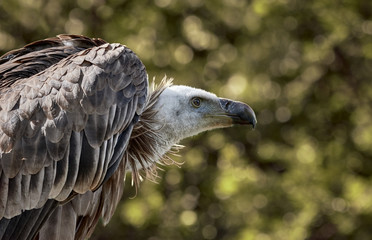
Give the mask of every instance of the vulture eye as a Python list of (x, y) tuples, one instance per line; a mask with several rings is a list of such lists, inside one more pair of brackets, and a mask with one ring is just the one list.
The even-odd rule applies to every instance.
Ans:
[(191, 99), (191, 103), (193, 107), (198, 108), (200, 107), (201, 103), (201, 99), (197, 97), (195, 97)]

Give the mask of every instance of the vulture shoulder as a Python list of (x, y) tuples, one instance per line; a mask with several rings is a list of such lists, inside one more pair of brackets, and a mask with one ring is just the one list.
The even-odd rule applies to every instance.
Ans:
[(49, 215), (56, 204), (65, 202), (77, 194), (93, 193), (111, 177), (120, 163), (129, 140), (134, 125), (138, 120), (146, 104), (148, 80), (144, 65), (130, 49), (120, 44), (110, 44), (100, 39), (91, 39), (81, 36), (61, 35), (57, 37), (39, 41), (3, 55), (0, 59), (0, 239), (5, 236), (14, 239), (14, 224), (9, 224), (12, 218), (17, 220), (19, 229), (22, 216), (35, 217), (34, 225), (23, 230), (16, 231), (20, 239), (32, 239), (45, 219), (39, 219), (43, 215)]

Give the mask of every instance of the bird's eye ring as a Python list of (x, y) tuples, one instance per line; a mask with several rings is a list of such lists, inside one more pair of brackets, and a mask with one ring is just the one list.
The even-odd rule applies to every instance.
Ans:
[(195, 97), (191, 99), (191, 103), (193, 107), (198, 108), (201, 106), (201, 99), (197, 97)]

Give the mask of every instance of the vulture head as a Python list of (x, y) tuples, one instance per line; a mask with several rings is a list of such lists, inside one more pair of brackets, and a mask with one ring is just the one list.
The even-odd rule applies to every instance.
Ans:
[(129, 162), (127, 169), (133, 173), (132, 178), (137, 186), (141, 178), (138, 170), (144, 170), (147, 177), (157, 176), (156, 169), (156, 163), (176, 163), (165, 153), (176, 151), (182, 146), (178, 144), (181, 140), (195, 135), (202, 132), (219, 128), (229, 127), (235, 124), (248, 125), (254, 128), (257, 122), (255, 114), (251, 107), (244, 103), (223, 98), (219, 98), (214, 94), (201, 89), (180, 85), (172, 85), (172, 79), (168, 79), (164, 78), (159, 86), (154, 86), (149, 95), (149, 101), (138, 123), (135, 127), (133, 137), (129, 143), (128, 150), (132, 157)]
[(201, 132), (218, 128), (230, 127), (234, 124), (250, 125), (254, 128), (257, 122), (255, 114), (251, 107), (241, 102), (234, 101), (218, 97), (214, 94), (203, 90), (181, 85), (174, 85), (167, 88), (162, 92), (156, 105), (157, 113), (156, 118), (159, 122), (164, 124), (162, 134), (167, 141), (176, 143), (182, 139), (195, 135)]

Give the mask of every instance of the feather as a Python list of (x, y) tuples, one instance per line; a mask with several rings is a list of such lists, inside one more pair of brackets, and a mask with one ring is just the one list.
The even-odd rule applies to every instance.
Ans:
[(93, 114), (95, 113), (95, 109), (91, 102), (89, 100), (85, 95), (81, 101), (81, 105), (82, 109), (83, 110), (85, 114)]
[(122, 90), (123, 92), (123, 94), (125, 98), (130, 99), (132, 98), (136, 91), (135, 90), (135, 85), (131, 84), (129, 84), (126, 88)]
[(2, 240), (12, 240), (13, 236), (12, 236), (14, 231), (16, 230), (18, 222), (20, 218), (20, 216), (17, 216), (17, 217), (10, 219), (8, 219), (4, 218), (0, 220), (0, 236)]
[(120, 134), (116, 144), (114, 148), (114, 153), (112, 157), (108, 166), (108, 169), (104, 179), (105, 182), (114, 173), (122, 159), (124, 155), (125, 151), (124, 151), (127, 147), (129, 138), (133, 128), (133, 125), (131, 125), (127, 127), (127, 129)]
[(35, 121), (33, 121), (34, 119), (30, 120), (32, 121), (25, 121), (24, 125), (26, 125), (25, 128), (24, 133), (23, 131), (22, 137), (28, 139), (36, 137), (38, 136), (35, 136), (40, 134), (41, 125), (39, 124), (35, 125)]
[(19, 172), (22, 167), (23, 163), (22, 158), (22, 142), (20, 141), (16, 141), (15, 145), (12, 152), (2, 154), (1, 165), (2, 165), (3, 173), (9, 178), (14, 178)]
[(30, 86), (26, 86), (25, 89), (27, 99), (33, 100), (34, 99), (38, 96), (38, 92), (35, 88)]
[[(57, 128), (56, 123), (54, 120), (47, 120), (44, 125), (43, 128), (44, 133), (47, 141), (51, 143), (59, 143), (62, 139), (64, 137), (64, 133), (63, 129), (59, 128)], [(52, 154), (53, 154), (53, 152), (49, 153)]]
[(49, 85), (53, 88), (57, 90), (59, 90), (61, 88), (62, 84), (59, 80), (53, 79), (52, 79), (48, 81), (48, 85)]
[(73, 67), (75, 68), (69, 69), (68, 75), (68, 79), (65, 80), (67, 80), (74, 84), (76, 84), (80, 82), (81, 80), (82, 75), (82, 71), (81, 68), (77, 67)]
[(99, 159), (99, 148), (92, 147), (86, 137), (84, 137), (82, 143), (82, 150), (81, 150), (83, 154), (80, 156), (79, 173), (74, 187), (74, 191), (78, 193), (82, 194), (89, 190), (92, 184), (96, 172)]
[(12, 150), (15, 140), (10, 137), (5, 134), (4, 135), (1, 131), (0, 140), (0, 153), (8, 153)]
[(49, 218), (47, 224), (44, 225), (40, 232), (39, 240), (73, 240), (75, 233), (75, 226), (77, 217), (73, 208), (68, 204), (63, 207), (58, 207)]
[[(35, 218), (34, 219), (35, 222), (38, 216), (39, 215), (34, 216), (31, 211), (28, 211), (23, 214), (15, 217), (16, 218), (12, 218), (8, 225), (14, 225), (16, 231), (12, 231), (14, 232), (10, 235), (8, 236), (12, 239), (17, 239), (22, 240), (27, 238), (21, 236), (24, 235), (24, 232), (28, 232), (28, 230), (31, 230), (32, 222), (33, 221), (32, 217), (37, 217)], [(6, 237), (2, 238), (0, 239), (6, 239)], [(0, 224), (1, 226), (1, 222)]]
[(103, 224), (106, 225), (111, 217), (112, 217), (118, 203), (122, 195), (123, 191), (124, 184), (119, 184), (122, 182), (125, 175), (126, 161), (120, 161), (118, 168), (122, 170), (120, 171), (116, 171), (114, 175), (103, 185), (102, 190), (102, 207), (102, 212)]
[[(40, 128), (36, 129), (36, 131), (32, 131), (32, 127), (30, 127), (28, 133), (23, 135), (24, 136), (20, 139), (22, 148), (22, 153), (23, 159), (27, 160), (33, 158), (37, 149), (38, 144), (43, 137), (40, 131)], [(27, 125), (31, 125), (32, 124), (31, 122)]]
[(141, 96), (141, 97), (146, 95), (147, 93), (147, 88), (146, 90), (147, 84), (147, 82), (146, 81), (142, 81), (139, 85), (134, 85), (136, 86), (136, 90), (140, 93), (136, 96)]
[(29, 192), (30, 187), (31, 175), (22, 175), (21, 184), (21, 193), (22, 201), (21, 199), (22, 205), (22, 209), (26, 209), (27, 210), (31, 209), (30, 193)]
[[(41, 218), (41, 219), (47, 217), (42, 215), (44, 208), (37, 208), (39, 209), (26, 211), (21, 215), (19, 215), (11, 219), (10, 224), (7, 224), (15, 227), (16, 231), (14, 231), (10, 236), (9, 234), (10, 239), (14, 240), (17, 239), (21, 240), (32, 239), (32, 235), (30, 235), (30, 233), (33, 229), (38, 227), (36, 224), (37, 221)], [(4, 223), (0, 220), (0, 226)], [(48, 204), (45, 205), (48, 206)], [(3, 219), (6, 220), (8, 219)]]
[(40, 228), (42, 223), (44, 223), (49, 216), (57, 205), (58, 203), (53, 200), (48, 200), (46, 204), (42, 208), (29, 210), (23, 212), (22, 214), (10, 219), (4, 218), (0, 219), (0, 239), (5, 240), (13, 240), (17, 239), (22, 240), (30, 240), (34, 239), (34, 235), (38, 232)]
[(60, 108), (52, 98), (52, 97), (48, 95), (43, 98), (42, 104), (41, 106), (46, 117), (50, 120), (51, 120), (58, 116), (59, 112), (60, 112)]
[(69, 102), (66, 98), (66, 97), (63, 90), (58, 90), (57, 94), (56, 92), (56, 97), (55, 99), (57, 104), (62, 108), (67, 110), (70, 109)]
[(102, 89), (106, 84), (106, 79), (108, 75), (103, 68), (102, 68), (95, 65), (92, 66), (84, 69), (81, 87), (86, 96), (90, 96), (94, 94), (96, 92)]
[(41, 170), (45, 164), (47, 157), (47, 149), (45, 141), (45, 137), (41, 134), (40, 130), (38, 135), (37, 133), (33, 138), (25, 138), (27, 137), (22, 138), (22, 144), (23, 149), (22, 149), (24, 156), (26, 159), (23, 163), (23, 169), (22, 174), (35, 174)]
[(97, 55), (97, 51), (89, 51), (85, 56), (85, 61), (93, 62)]
[(120, 132), (124, 130), (127, 126), (127, 122), (128, 122), (127, 116), (129, 116), (128, 112), (130, 111), (130, 103), (123, 107), (119, 113), (121, 114), (119, 116), (118, 114), (118, 119), (116, 132)]
[(67, 80), (62, 83), (62, 87), (60, 91), (61, 93), (64, 97), (70, 104), (80, 97), (78, 96), (81, 94), (79, 85), (75, 83), (75, 84), (68, 81), (68, 80), (70, 76), (68, 75), (66, 76)]
[(42, 189), (39, 201), (37, 205), (36, 204), (36, 208), (40, 208), (45, 204), (49, 197), (49, 193), (50, 193), (53, 186), (55, 174), (54, 173), (54, 165), (50, 165), (44, 168), (44, 176), (43, 180)]
[(58, 205), (58, 202), (51, 199), (49, 199), (43, 207), (38, 209), (33, 209), (32, 212), (35, 216), (30, 218), (32, 219), (34, 223), (31, 230), (28, 234), (24, 234), (31, 240), (34, 238), (34, 237), (39, 231), (47, 220), (49, 220), (49, 216), (54, 212)]
[(108, 111), (113, 104), (115, 104), (116, 97), (115, 95), (109, 87), (105, 87), (102, 91), (103, 91), (103, 97), (100, 102), (99, 106), (97, 106), (97, 108), (96, 113), (99, 114), (103, 115), (108, 113)]
[(103, 114), (107, 112), (107, 108), (103, 108), (104, 105), (103, 102), (105, 98), (105, 91), (103, 90), (99, 90), (101, 91), (96, 91), (95, 93), (91, 95), (86, 98), (90, 103), (90, 104), (94, 109), (94, 113), (99, 114)]
[(21, 198), (22, 200), (21, 191), (21, 182), (22, 178), (21, 174), (17, 174), (14, 178), (9, 179), (8, 193), (8, 197), (7, 204), (4, 216), (7, 218), (11, 218), (21, 213)]
[(111, 72), (107, 82), (108, 82), (109, 87), (114, 91), (117, 92), (127, 87), (131, 82), (130, 76), (125, 74), (124, 72), (120, 72), (116, 73)]
[(79, 164), (82, 148), (82, 144), (84, 133), (80, 132), (74, 132), (73, 130), (70, 141), (70, 145), (68, 161), (68, 169), (67, 178), (63, 187), (63, 188), (60, 193), (55, 199), (59, 201), (64, 201), (70, 194), (75, 184), (78, 174), (79, 168)]
[(0, 107), (5, 111), (9, 111), (13, 110), (16, 105), (20, 105), (19, 104), (20, 95), (16, 94), (6, 93), (8, 94), (4, 94), (4, 99), (7, 99), (7, 101), (4, 101), (0, 102)]
[(121, 116), (125, 116), (126, 112), (126, 106), (122, 108), (116, 108), (116, 106), (115, 105), (114, 117), (111, 119), (110, 117), (110, 121), (112, 121), (111, 128), (111, 132), (115, 133), (119, 131), (122, 125), (122, 124), (125, 120), (125, 118)]
[[(54, 67), (52, 68), (53, 70), (51, 76), (52, 79), (55, 79), (56, 82), (60, 82), (62, 86), (63, 84), (62, 80), (61, 82), (63, 76), (68, 72), (66, 68), (58, 68)], [(59, 90), (60, 87), (58, 87)], [(59, 84), (57, 85), (59, 86)]]
[(97, 148), (102, 145), (103, 142), (106, 135), (106, 129), (109, 115), (108, 114), (102, 115), (98, 115), (94, 114), (96, 115), (90, 115), (89, 117), (84, 131), (85, 133), (86, 138), (91, 146), (95, 148)]
[(115, 118), (115, 114), (118, 109), (117, 110), (116, 105), (113, 105), (109, 107), (108, 118), (107, 126), (106, 127), (106, 133), (104, 139), (109, 139), (115, 132), (113, 128), (115, 126), (113, 126)]
[[(145, 78), (142, 76), (146, 75), (144, 66), (140, 64), (135, 64), (137, 65), (136, 67), (138, 70), (133, 73), (132, 78), (132, 82), (134, 85), (134, 86), (138, 87), (139, 85), (143, 85), (143, 83), (145, 83), (144, 85), (148, 85), (146, 84), (147, 80), (147, 77)], [(142, 88), (143, 90), (143, 87)]]
[(36, 174), (32, 175), (31, 176), (30, 184), (29, 189), (30, 208), (35, 208), (37, 205), (40, 199), (41, 194), (43, 185), (44, 173), (44, 168)]
[(71, 201), (71, 204), (73, 208), (77, 215), (82, 216), (86, 215), (91, 209), (94, 203), (90, 201), (93, 199), (94, 195), (95, 194), (91, 191), (87, 191), (86, 193), (79, 195)]
[(62, 159), (64, 156), (66, 151), (69, 147), (69, 145), (67, 145), (69, 138), (69, 136), (67, 135), (63, 135), (63, 137), (59, 142), (55, 143), (51, 142), (47, 139), (46, 140), (46, 144), (48, 155), (47, 159), (46, 164), (47, 165), (51, 164), (52, 159), (53, 160), (57, 161)]
[(139, 96), (138, 99), (137, 107), (136, 112), (137, 115), (141, 115), (141, 113), (142, 113), (146, 103), (147, 103), (146, 97), (144, 96)]
[(20, 129), (21, 123), (19, 116), (16, 112), (17, 111), (9, 111), (11, 112), (7, 112), (1, 116), (2, 118), (0, 127), (4, 134), (9, 135), (7, 136), (15, 138), (17, 134), (16, 134), (19, 129)]
[(63, 131), (64, 131), (64, 134), (70, 134), (71, 125), (68, 120), (67, 117), (66, 112), (63, 110), (59, 112), (58, 116), (55, 117), (53, 121), (54, 121), (56, 129)]
[(127, 106), (127, 105), (131, 100), (131, 98), (129, 98), (125, 97), (125, 96), (123, 91), (120, 91), (116, 93), (116, 103), (118, 108), (122, 108), (126, 106)]
[(138, 98), (136, 97), (134, 97), (130, 104), (130, 107), (129, 105), (128, 110), (131, 110), (127, 112), (127, 116), (129, 116), (131, 117), (126, 119), (131, 121), (127, 121), (125, 125), (129, 124), (130, 122), (135, 123), (138, 121), (138, 118), (135, 118), (136, 108), (136, 107), (138, 103)]
[[(39, 109), (40, 108), (38, 99), (25, 99), (25, 103), (20, 105), (17, 112), (19, 115), (20, 119), (30, 119)], [(21, 100), (23, 100), (24, 98), (25, 97), (21, 96)], [(23, 123), (24, 125), (24, 122)]]
[(79, 132), (83, 130), (86, 125), (89, 115), (85, 114), (81, 107), (79, 107), (76, 111), (72, 112), (68, 112), (66, 113), (68, 121), (69, 121), (72, 126), (72, 130), (76, 131), (74, 132)]
[(49, 156), (55, 160), (61, 160), (69, 146), (68, 142), (70, 137), (71, 131), (71, 125), (68, 121), (65, 111), (60, 111), (59, 115), (55, 119), (51, 120), (47, 120), (44, 126), (45, 135), (46, 139), (46, 144)]
[[(8, 195), (9, 179), (4, 173), (0, 172), (0, 219), (3, 217), (5, 212), (7, 200), (8, 199)], [(0, 238), (1, 240), (1, 235)]]
[(52, 187), (50, 191), (49, 196), (50, 198), (54, 198), (59, 195), (65, 184), (68, 175), (69, 151), (68, 151), (61, 160), (53, 162), (54, 167), (55, 171), (55, 176), (54, 178)]
[(103, 174), (106, 170), (105, 168), (104, 170), (106, 159), (106, 151), (108, 151), (107, 147), (108, 145), (109, 140), (106, 141), (105, 140), (99, 149), (99, 154), (97, 166), (97, 169), (91, 185), (90, 189), (96, 189), (100, 184), (102, 179), (101, 179)]
[[(42, 102), (43, 106), (43, 110), (44, 109), (44, 105), (47, 106), (52, 106), (51, 98), (50, 98), (49, 94), (51, 93), (52, 89), (51, 85), (50, 85), (46, 83), (44, 83), (40, 89), (39, 91), (44, 97)], [(45, 111), (49, 109), (47, 108), (46, 108)]]

